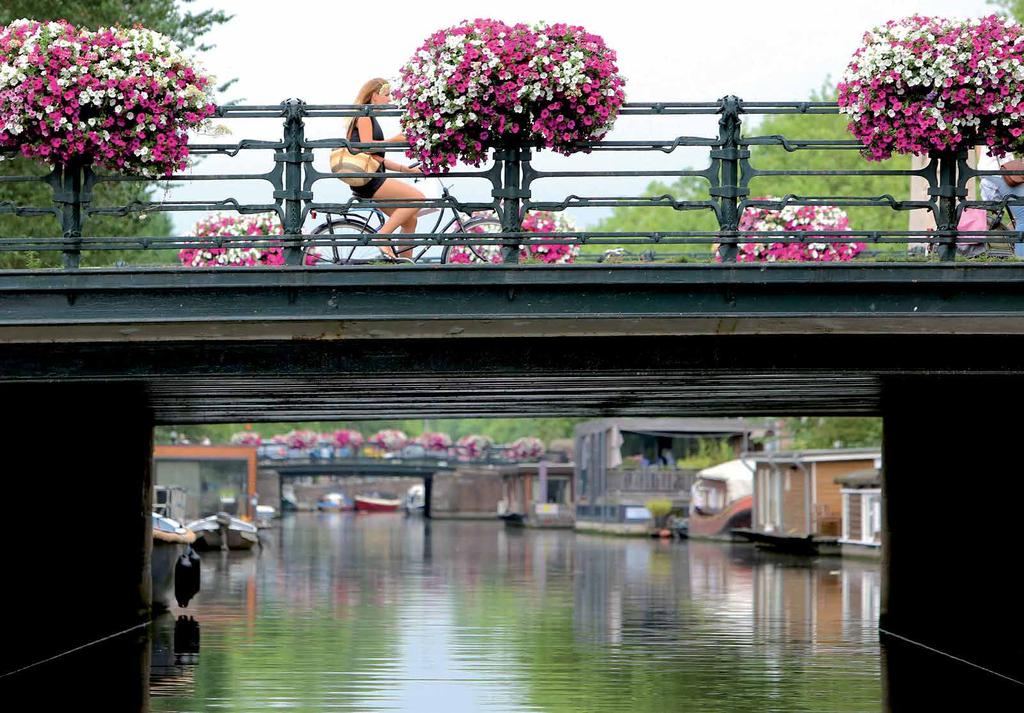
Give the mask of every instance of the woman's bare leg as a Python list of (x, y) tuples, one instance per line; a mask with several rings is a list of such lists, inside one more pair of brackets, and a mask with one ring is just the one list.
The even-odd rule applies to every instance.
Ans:
[[(417, 226), (418, 207), (405, 207), (401, 208), (380, 208), (389, 217), (377, 234), (391, 234), (401, 227), (403, 233), (415, 233)], [(394, 200), (420, 200), (425, 199), (423, 193), (411, 186), (394, 179), (387, 179), (374, 194), (373, 199)], [(381, 251), (393, 258), (396, 258), (396, 250), (390, 246), (386, 247), (381, 246)], [(407, 246), (397, 251), (398, 255), (412, 249), (412, 246)]]

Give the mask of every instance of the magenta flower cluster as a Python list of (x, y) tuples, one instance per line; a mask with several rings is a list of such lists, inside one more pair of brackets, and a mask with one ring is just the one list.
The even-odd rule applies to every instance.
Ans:
[(262, 444), (262, 439), (259, 433), (251, 431), (236, 432), (231, 436), (230, 441), (232, 444), (239, 445), (258, 446)]
[(94, 31), (77, 28), (65, 21), (44, 23), (22, 19), (0, 28), (0, 148), (18, 148), (23, 155), (57, 165), (82, 160), (118, 173), (154, 177), (170, 175), (187, 167), (189, 130), (200, 128), (216, 109), (209, 97), (214, 81), (181, 52), (180, 48), (166, 36), (141, 28), (105, 28)]
[(316, 446), (319, 436), (315, 431), (307, 430), (293, 430), (284, 435), (284, 442), (290, 448), (304, 450), (310, 449)]
[[(850, 261), (866, 247), (863, 242), (842, 241), (842, 233), (850, 230), (848, 215), (838, 207), (810, 205), (802, 206), (787, 205), (780, 210), (757, 207), (747, 207), (741, 215), (738, 227), (740, 231), (781, 232), (789, 234), (804, 232), (835, 233), (812, 238), (805, 242), (772, 242), (770, 238), (763, 241), (740, 243), (738, 247), (738, 262), (808, 261), (827, 262)], [(767, 196), (758, 200), (779, 200)]]
[(489, 436), (476, 434), (472, 434), (461, 437), (457, 442), (456, 446), (460, 460), (472, 460), (480, 458), (486, 454), (494, 444), (493, 440)]
[(387, 451), (395, 451), (400, 450), (406, 446), (409, 442), (408, 436), (401, 430), (389, 429), (384, 429), (375, 433), (366, 440), (369, 444), (374, 445)]
[(541, 458), (546, 451), (543, 441), (539, 438), (526, 436), (515, 440), (508, 448), (508, 456), (514, 460), (535, 460)]
[(439, 432), (424, 432), (413, 439), (413, 443), (421, 446), (428, 451), (439, 451), (446, 452), (452, 445), (452, 439), (448, 434)]
[(491, 148), (506, 146), (531, 146), (549, 148), (567, 156), (580, 150), (580, 142), (600, 140), (612, 127), (624, 99), (624, 80), (618, 72), (615, 52), (607, 47), (602, 38), (580, 27), (563, 24), (509, 25), (493, 19), (476, 19), (433, 33), (401, 70), (401, 83), (394, 96), (405, 111), (401, 123), (411, 146), (407, 156), (420, 160), (426, 173), (444, 172), (460, 160), (479, 167)]
[[(249, 246), (205, 247), (189, 247), (180, 250), (178, 256), (182, 265), (189, 267), (233, 267), (266, 265), (277, 266), (286, 264), (282, 246), (269, 244), (265, 247)], [(260, 238), (283, 235), (283, 228), (276, 215), (268, 213), (251, 215), (213, 214), (198, 221), (193, 228), (193, 235), (200, 239), (233, 238), (243, 242), (259, 241)], [(307, 254), (304, 264), (311, 265), (316, 264), (316, 258)]]
[(995, 15), (967, 20), (914, 16), (888, 22), (867, 32), (838, 85), (839, 110), (850, 117), (849, 130), (865, 147), (864, 153), (870, 160), (883, 160), (895, 154), (915, 154), (947, 151), (976, 144), (987, 144), (997, 156), (1019, 148), (1024, 127), (1024, 29), (1015, 22)]
[[(519, 256), (520, 261), (536, 260), (548, 264), (568, 264), (574, 262), (579, 253), (579, 244), (560, 244), (549, 242), (558, 239), (553, 233), (575, 232), (576, 226), (565, 214), (546, 211), (529, 211), (522, 222), (522, 231), (540, 233), (537, 238), (521, 246)], [(470, 248), (466, 246), (452, 246), (449, 258), (450, 263), (463, 264), (487, 262), (498, 264), (502, 261), (500, 245), (481, 245)], [(498, 234), (493, 223), (471, 227), (468, 232), (482, 234)], [(493, 211), (474, 212), (475, 217), (494, 217)]]
[(336, 446), (343, 447), (358, 448), (364, 443), (364, 438), (359, 431), (352, 429), (338, 429), (328, 436)]
[[(182, 265), (193, 267), (272, 265), (283, 265), (285, 261), (283, 250), (280, 246), (256, 247), (229, 247), (189, 247), (179, 251), (179, 259)], [(250, 215), (213, 214), (198, 221), (193, 228), (194, 236), (201, 239), (224, 238), (255, 239), (283, 234), (283, 228), (275, 215), (267, 213)]]

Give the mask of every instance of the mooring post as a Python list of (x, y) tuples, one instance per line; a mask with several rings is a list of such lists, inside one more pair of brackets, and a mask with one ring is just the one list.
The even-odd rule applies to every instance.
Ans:
[(431, 508), (433, 479), (433, 472), (424, 476), (424, 517), (429, 519), (431, 516)]
[(313, 197), (312, 191), (303, 191), (303, 164), (312, 162), (313, 158), (312, 151), (305, 147), (304, 126), (305, 102), (299, 99), (288, 99), (281, 103), (285, 110), (284, 137), (284, 150), (275, 152), (275, 161), (284, 163), (283, 189), (273, 191), (275, 200), (284, 202), (283, 228), (285, 236), (285, 261), (287, 265), (302, 265), (301, 241), (303, 217), (303, 201), (311, 201)]
[(710, 152), (712, 162), (718, 162), (718, 185), (710, 188), (710, 194), (718, 203), (717, 217), (721, 236), (719, 247), (719, 253), (723, 262), (735, 262), (738, 256), (738, 236), (734, 233), (738, 230), (739, 216), (738, 201), (749, 194), (749, 188), (740, 184), (740, 162), (749, 158), (750, 152), (740, 147), (742, 100), (735, 96), (729, 95), (719, 100), (721, 117), (719, 121), (719, 146)]

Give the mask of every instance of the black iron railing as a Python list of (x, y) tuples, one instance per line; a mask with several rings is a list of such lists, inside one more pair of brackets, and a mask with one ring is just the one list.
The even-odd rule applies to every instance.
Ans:
[[(708, 212), (718, 225), (714, 230), (626, 231), (611, 232), (586, 229), (549, 235), (553, 243), (591, 246), (591, 259), (603, 260), (602, 249), (617, 247), (646, 251), (647, 256), (672, 255), (670, 246), (688, 246), (710, 261), (716, 245), (722, 262), (736, 261), (738, 244), (765, 239), (765, 233), (739, 230), (741, 213), (748, 207), (779, 209), (787, 205), (871, 206), (909, 216), (911, 211), (926, 211), (934, 220), (935, 230), (889, 230), (860, 226), (851, 231), (772, 232), (770, 241), (831, 243), (860, 241), (877, 246), (916, 243), (933, 246), (933, 260), (954, 261), (958, 244), (999, 241), (1009, 245), (1024, 240), (1019, 230), (958, 231), (957, 226), (965, 208), (981, 208), (1002, 216), (1009, 206), (1024, 200), (1011, 197), (998, 201), (967, 200), (969, 183), (977, 177), (1006, 173), (976, 170), (969, 165), (967, 151), (934, 154), (922, 168), (887, 170), (866, 161), (856, 170), (822, 169), (765, 170), (751, 162), (751, 147), (775, 147), (785, 152), (830, 151), (858, 152), (862, 146), (855, 140), (822, 140), (774, 135), (744, 136), (744, 118), (782, 114), (837, 115), (836, 104), (817, 102), (745, 102), (732, 95), (709, 103), (631, 103), (622, 108), (621, 117), (718, 117), (718, 135), (644, 140), (606, 140), (588, 145), (572, 160), (573, 170), (544, 171), (533, 166), (533, 146), (518, 146), (495, 151), (491, 163), (477, 170), (455, 170), (445, 176), (447, 182), (487, 181), (491, 198), (473, 201), (453, 197), (429, 198), (419, 201), (326, 199), (321, 188), (338, 177), (314, 167), (314, 155), (343, 145), (356, 150), (371, 146), (337, 136), (309, 139), (306, 130), (312, 124), (342, 126), (345, 119), (358, 116), (397, 117), (400, 110), (388, 106), (308, 105), (296, 99), (269, 106), (222, 106), (218, 111), (219, 120), (284, 120), (280, 140), (241, 139), (232, 143), (192, 143), (193, 157), (223, 156), (231, 159), (255, 150), (273, 153), (263, 172), (203, 174), (200, 160), (194, 172), (168, 178), (173, 183), (221, 182), (269, 184), (271, 201), (249, 203), (227, 194), (196, 200), (146, 200), (123, 205), (98, 205), (93, 192), (101, 184), (151, 180), (99, 173), (83, 162), (57, 167), (46, 176), (0, 175), (0, 212), (31, 219), (48, 215), (58, 218), (61, 234), (41, 237), (0, 235), (0, 252), (61, 253), (65, 269), (78, 269), (84, 251), (283, 246), (288, 266), (303, 266), (303, 251), (311, 246), (330, 247), (380, 244), (380, 237), (370, 233), (312, 235), (316, 215), (406, 207), (425, 209), (455, 208), (467, 214), (485, 210), (496, 216), (501, 232), (483, 234), (422, 232), (390, 235), (388, 243), (397, 249), (446, 245), (502, 245), (505, 262), (516, 262), (520, 243), (543, 235), (521, 230), (526, 211), (634, 207), (683, 212)], [(98, 236), (88, 235), (90, 217), (179, 212), (233, 211), (240, 214), (275, 213), (285, 234), (277, 237)], [(908, 181), (916, 175), (927, 184), (927, 195), (916, 200), (887, 195), (786, 195), (776, 200), (751, 197), (751, 180), (787, 177), (898, 176)], [(679, 198), (672, 194), (591, 196), (568, 193), (556, 200), (534, 199), (535, 186), (549, 180), (674, 179), (696, 176), (706, 183), (706, 196)], [(51, 205), (21, 205), (4, 197), (4, 185), (41, 181), (52, 189)], [(653, 154), (671, 155), (693, 148), (707, 149), (709, 158), (705, 168), (691, 168), (683, 164), (665, 169), (643, 168)], [(586, 170), (599, 154), (630, 151), (637, 167), (626, 170)], [(401, 157), (405, 144), (373, 144)], [(408, 179), (408, 174), (388, 173), (386, 177)]]

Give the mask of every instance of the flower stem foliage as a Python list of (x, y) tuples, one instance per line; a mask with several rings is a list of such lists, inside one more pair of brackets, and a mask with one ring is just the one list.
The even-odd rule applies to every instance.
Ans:
[[(785, 231), (787, 233), (836, 231), (830, 238), (841, 237), (841, 233), (850, 230), (847, 214), (840, 208), (833, 206), (803, 205), (788, 205), (779, 210), (753, 206), (747, 208), (741, 215), (738, 228), (743, 231), (758, 231), (768, 233)], [(808, 261), (828, 262), (851, 260), (864, 249), (865, 245), (861, 242), (752, 242), (740, 243), (737, 259), (741, 262)]]
[[(519, 261), (536, 260), (546, 264), (569, 264), (574, 262), (579, 253), (579, 244), (558, 244), (550, 241), (557, 239), (557, 233), (575, 232), (576, 227), (573, 221), (563, 213), (558, 213), (547, 211), (528, 211), (522, 223), (522, 231), (538, 233), (537, 238), (520, 246)], [(481, 245), (471, 247), (465, 246), (452, 246), (449, 261), (464, 264), (485, 262), (498, 263), (502, 262), (502, 247), (498, 245)], [(481, 226), (470, 227), (468, 233), (486, 234), (489, 230)], [(494, 217), (491, 211), (482, 211), (473, 214), (479, 217)]]
[(611, 128), (624, 99), (624, 79), (619, 75), (614, 51), (608, 48), (601, 37), (589, 33), (582, 27), (563, 24), (510, 25), (491, 19), (476, 19), (433, 33), (401, 70), (401, 85), (394, 95), (405, 112), (401, 123), (411, 146), (408, 155), (419, 160), (427, 173), (445, 172), (459, 160), (479, 167), (491, 149), (517, 145), (549, 148), (569, 156), (579, 150), (579, 141), (600, 140)]
[(1024, 29), (1015, 22), (995, 15), (963, 20), (915, 15), (886, 23), (865, 33), (863, 45), (857, 49), (838, 86), (840, 110), (850, 117), (849, 129), (865, 146), (865, 156), (872, 160), (883, 160), (893, 155), (950, 151), (980, 143), (988, 145), (997, 156), (1020, 148), (1024, 110)]

